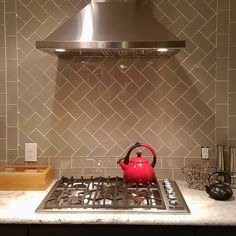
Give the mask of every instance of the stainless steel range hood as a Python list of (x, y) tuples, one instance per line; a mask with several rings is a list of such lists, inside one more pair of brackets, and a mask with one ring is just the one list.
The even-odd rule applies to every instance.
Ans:
[(77, 14), (53, 32), (44, 40), (36, 42), (36, 48), (58, 56), (63, 56), (69, 54), (79, 56), (157, 56), (163, 54), (167, 54), (172, 55), (176, 53), (181, 49), (185, 47), (186, 42), (178, 39), (159, 22), (154, 17), (151, 10), (142, 5), (138, 4), (138, 1), (130, 0), (94, 0), (85, 7)]

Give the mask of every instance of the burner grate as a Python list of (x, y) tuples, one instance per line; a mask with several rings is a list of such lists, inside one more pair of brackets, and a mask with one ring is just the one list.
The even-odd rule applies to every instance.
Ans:
[(70, 179), (62, 177), (60, 181), (55, 185), (54, 190), (45, 204), (45, 209), (64, 208), (109, 208), (118, 209), (141, 208), (148, 208), (146, 209), (155, 208), (163, 209), (165, 208), (162, 197), (161, 197), (158, 183), (155, 180), (153, 183), (145, 185), (127, 186), (123, 179), (119, 177), (107, 178), (102, 177), (96, 178), (85, 179), (82, 177), (75, 180), (72, 176)]

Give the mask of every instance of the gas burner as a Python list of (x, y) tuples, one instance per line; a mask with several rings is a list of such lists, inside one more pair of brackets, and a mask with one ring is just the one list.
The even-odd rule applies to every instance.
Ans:
[(59, 212), (89, 210), (120, 210), (124, 211), (131, 210), (148, 210), (160, 213), (177, 213), (181, 214), (190, 212), (179, 189), (175, 181), (164, 179), (163, 181), (155, 179), (153, 182), (143, 185), (137, 184), (127, 185), (122, 177), (115, 177), (110, 177), (106, 178), (102, 177), (78, 178), (69, 178), (63, 177), (56, 182), (36, 211), (37, 212)]

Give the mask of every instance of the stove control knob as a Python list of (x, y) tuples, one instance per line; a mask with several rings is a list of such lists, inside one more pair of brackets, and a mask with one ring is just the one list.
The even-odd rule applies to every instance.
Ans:
[(177, 199), (176, 198), (174, 199), (170, 199), (169, 203), (173, 206), (175, 206), (179, 205), (179, 203)]
[(173, 187), (170, 187), (166, 188), (166, 191), (168, 194), (173, 192)]
[(163, 181), (163, 184), (166, 185), (168, 183), (170, 183), (169, 179), (165, 178)]
[(171, 183), (167, 183), (163, 186), (166, 188), (172, 187), (172, 184)]
[(175, 192), (170, 192), (172, 193), (168, 193), (168, 198), (171, 199), (176, 199), (176, 195)]

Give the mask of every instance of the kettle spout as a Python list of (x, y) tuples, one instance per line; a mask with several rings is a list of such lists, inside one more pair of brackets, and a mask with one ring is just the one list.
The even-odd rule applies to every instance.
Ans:
[(122, 169), (124, 170), (128, 167), (127, 166), (122, 160), (124, 159), (122, 159), (117, 162)]

